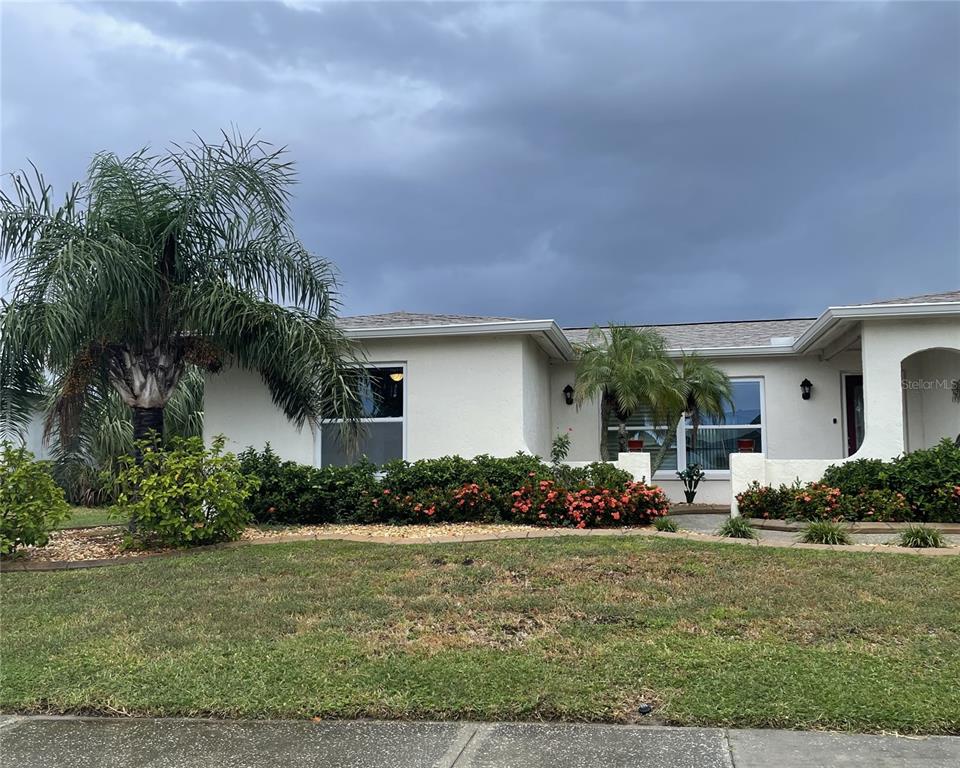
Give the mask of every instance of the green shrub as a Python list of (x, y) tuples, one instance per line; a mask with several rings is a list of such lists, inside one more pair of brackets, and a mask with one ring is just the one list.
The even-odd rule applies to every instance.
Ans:
[(906, 528), (900, 533), (899, 540), (899, 545), (904, 547), (919, 548), (938, 548), (946, 546), (945, 540), (942, 534), (937, 529), (918, 524), (914, 524)]
[(653, 524), (654, 528), (658, 531), (665, 532), (679, 532), (679, 527), (677, 523), (673, 518), (667, 517), (658, 517), (654, 519)]
[(825, 520), (833, 519), (839, 516), (841, 493), (839, 489), (820, 483), (809, 483), (804, 486), (798, 486), (793, 489), (793, 500), (789, 516), (799, 520)]
[(845, 495), (856, 495), (864, 491), (872, 491), (886, 489), (885, 475), (890, 465), (879, 459), (859, 459), (831, 466), (826, 469), (821, 480), (823, 484), (840, 489), (841, 493)]
[(755, 480), (746, 490), (736, 495), (740, 515), (747, 518), (784, 519), (788, 517), (792, 511), (794, 490), (790, 487), (782, 485), (777, 488), (762, 486)]
[(513, 502), (511, 512), (514, 519), (528, 524), (558, 527), (590, 528), (646, 525), (656, 518), (667, 514), (670, 508), (669, 501), (661, 488), (640, 482), (630, 482), (624, 490), (595, 487), (575, 489), (564, 488), (552, 480), (539, 480), (512, 492)]
[(863, 491), (855, 495), (842, 495), (839, 507), (839, 517), (849, 521), (885, 522), (896, 521), (909, 521), (914, 519), (914, 511), (901, 493), (887, 489)]
[(14, 448), (8, 441), (0, 444), (0, 555), (8, 555), (21, 546), (44, 546), (48, 542), (50, 533), (70, 512), (62, 490), (55, 482), (47, 464), (34, 460), (33, 454), (23, 448)]
[(242, 473), (237, 456), (223, 453), (224, 438), (218, 436), (210, 449), (205, 449), (201, 438), (175, 439), (165, 448), (156, 449), (148, 440), (140, 444), (141, 458), (139, 462), (132, 457), (123, 457), (116, 480), (119, 490), (117, 502), (129, 512), (136, 537), (144, 543), (172, 546), (197, 545), (238, 538), (250, 518), (243, 504), (258, 481)]
[(837, 545), (848, 545), (853, 542), (845, 526), (838, 522), (831, 520), (814, 520), (807, 525), (801, 535), (801, 541), (805, 543), (811, 543)]
[(258, 486), (247, 498), (245, 505), (253, 521), (263, 524), (316, 524), (360, 521), (365, 491), (368, 495), (376, 487), (375, 466), (365, 459), (348, 466), (318, 468), (289, 461), (282, 461), (268, 444), (261, 453), (250, 448), (239, 455), (241, 471), (247, 476), (257, 478)]
[(936, 446), (903, 455), (891, 462), (885, 476), (888, 487), (903, 494), (916, 512), (916, 518), (921, 521), (960, 522), (960, 495), (954, 492), (960, 484), (960, 446), (945, 438)]
[(757, 533), (747, 518), (740, 516), (732, 517), (725, 521), (718, 531), (719, 535), (724, 537), (744, 539), (754, 539), (758, 538)]

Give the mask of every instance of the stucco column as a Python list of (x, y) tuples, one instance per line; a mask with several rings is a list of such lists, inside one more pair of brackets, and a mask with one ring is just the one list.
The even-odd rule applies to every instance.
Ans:
[(629, 452), (627, 453), (618, 453), (617, 466), (631, 473), (635, 481), (644, 481), (652, 484), (651, 459), (650, 453), (646, 452)]
[(904, 448), (904, 424), (901, 361), (905, 351), (902, 339), (895, 337), (900, 334), (883, 333), (888, 329), (865, 322), (862, 332), (862, 361), (864, 396), (864, 438), (859, 450), (851, 459), (862, 458), (889, 459), (902, 453)]

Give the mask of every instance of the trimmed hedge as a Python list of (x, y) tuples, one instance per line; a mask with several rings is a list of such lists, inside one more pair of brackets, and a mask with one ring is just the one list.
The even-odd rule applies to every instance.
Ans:
[(396, 460), (377, 468), (365, 459), (350, 466), (317, 468), (281, 461), (268, 445), (263, 452), (248, 450), (240, 455), (241, 471), (259, 479), (259, 488), (247, 500), (247, 510), (256, 522), (309, 524), (340, 523), (520, 522), (543, 525), (581, 527), (641, 525), (669, 511), (668, 500), (659, 488), (634, 482), (629, 473), (602, 462), (578, 468), (545, 464), (536, 457), (521, 453), (505, 459), (482, 455), (470, 460), (455, 456), (412, 462)]
[(811, 520), (830, 519), (856, 521), (910, 522), (960, 522), (960, 447), (947, 438), (934, 447), (906, 454), (888, 462), (874, 459), (864, 459), (828, 467), (821, 482), (775, 488), (754, 484), (736, 496), (741, 514), (746, 517)]

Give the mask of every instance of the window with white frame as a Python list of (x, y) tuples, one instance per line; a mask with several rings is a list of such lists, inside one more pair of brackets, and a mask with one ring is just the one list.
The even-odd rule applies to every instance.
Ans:
[(373, 463), (379, 465), (394, 459), (404, 458), (405, 385), (406, 377), (405, 366), (397, 364), (375, 364), (368, 367), (367, 377), (362, 395), (364, 431), (356, 454), (348, 454), (338, 440), (339, 424), (335, 422), (324, 424), (320, 431), (319, 462), (321, 466), (341, 466), (352, 463), (358, 456), (365, 456)]
[[(765, 453), (764, 435), (763, 382), (757, 378), (731, 379), (732, 400), (725, 404), (723, 419), (704, 418), (694, 439), (693, 426), (689, 416), (682, 420), (674, 434), (669, 430), (672, 440), (659, 471), (671, 473), (698, 463), (706, 472), (729, 472), (729, 454), (743, 452)], [(668, 427), (654, 426), (648, 411), (632, 415), (626, 423), (630, 450), (643, 451), (655, 454), (668, 434)], [(608, 424), (608, 459), (614, 460), (619, 449), (617, 436), (618, 423), (614, 414)]]

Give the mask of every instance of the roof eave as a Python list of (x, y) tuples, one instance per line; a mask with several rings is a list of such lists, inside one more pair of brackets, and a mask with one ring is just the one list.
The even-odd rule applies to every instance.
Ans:
[(575, 353), (572, 345), (554, 320), (519, 320), (478, 323), (462, 323), (404, 326), (396, 326), (344, 329), (344, 334), (353, 340), (450, 336), (521, 334), (543, 336), (545, 349), (551, 357), (567, 361), (575, 360)]
[(811, 348), (814, 343), (843, 320), (853, 320), (924, 316), (931, 317), (956, 315), (960, 314), (960, 302), (930, 302), (878, 305), (857, 305), (830, 307), (815, 320), (813, 324), (793, 343), (794, 352), (802, 353)]

